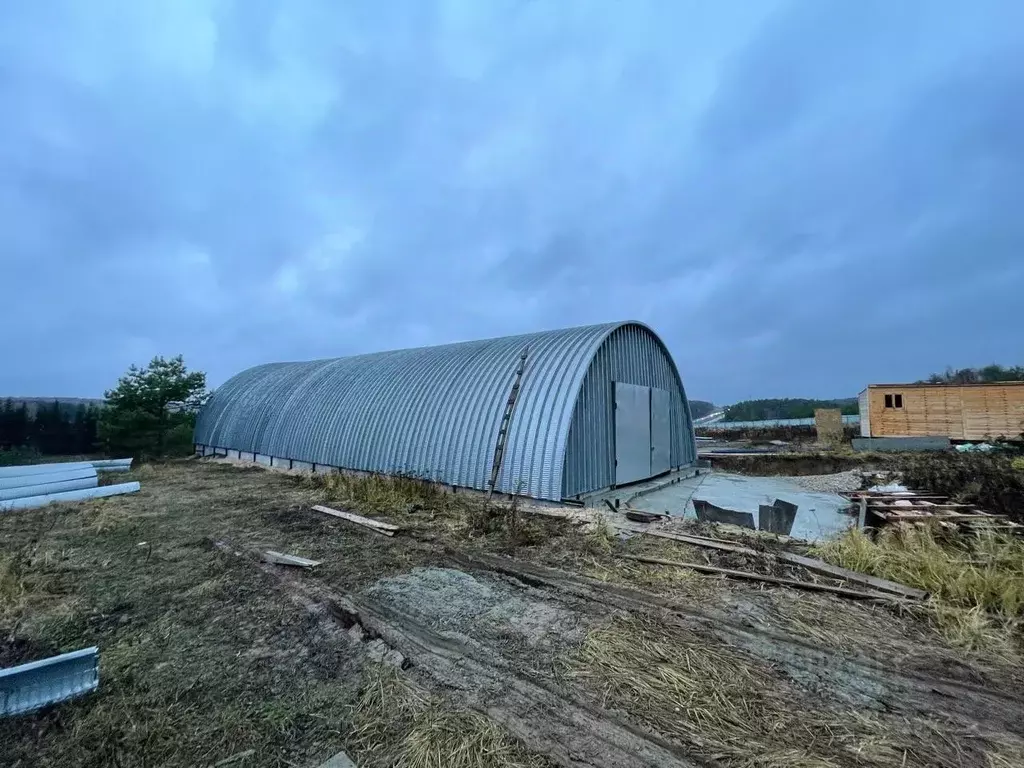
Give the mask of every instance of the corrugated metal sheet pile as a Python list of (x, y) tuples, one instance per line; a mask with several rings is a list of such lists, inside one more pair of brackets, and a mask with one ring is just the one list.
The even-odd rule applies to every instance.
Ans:
[(506, 337), (308, 362), (266, 364), (241, 372), (218, 389), (198, 416), (195, 441), (199, 450), (269, 461), (407, 475), (463, 487), (487, 490), (499, 427), (522, 350), (528, 349), (528, 359), (507, 437), (496, 491), (557, 501), (614, 483), (614, 454), (609, 451), (613, 418), (612, 381), (622, 381), (667, 391), (671, 397), (672, 467), (688, 466), (697, 459), (689, 410), (679, 373), (663, 343), (649, 327), (636, 322), (619, 322)]
[(103, 486), (98, 486), (98, 471), (113, 472), (124, 472), (129, 471), (132, 459), (119, 459), (0, 467), (0, 512), (40, 507), (54, 502), (77, 501), (135, 492), (139, 490), (139, 483), (135, 482)]

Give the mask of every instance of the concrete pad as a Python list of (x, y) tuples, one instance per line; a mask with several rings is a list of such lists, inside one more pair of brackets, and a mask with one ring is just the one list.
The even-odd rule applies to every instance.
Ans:
[(755, 521), (759, 521), (760, 505), (772, 505), (777, 498), (798, 506), (791, 537), (814, 541), (834, 537), (856, 523), (856, 517), (843, 512), (851, 507), (851, 501), (835, 494), (810, 492), (788, 478), (772, 477), (758, 477), (712, 472), (689, 478), (653, 491), (630, 502), (632, 508), (696, 520), (693, 498), (702, 499), (718, 507), (752, 514)]

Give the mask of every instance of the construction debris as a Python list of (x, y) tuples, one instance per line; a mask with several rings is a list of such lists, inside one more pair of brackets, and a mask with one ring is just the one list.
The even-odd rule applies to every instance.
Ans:
[(798, 509), (798, 505), (776, 498), (772, 505), (759, 505), (758, 530), (787, 536), (791, 533)]
[(29, 496), (0, 502), (0, 512), (42, 507), (52, 503), (82, 501), (118, 495), (138, 492), (140, 488), (139, 482), (130, 482), (121, 484), (41, 495)]
[(371, 529), (378, 533), (388, 536), (393, 536), (396, 532), (400, 530), (399, 526), (361, 516), (350, 512), (338, 510), (321, 505), (314, 505), (311, 509), (346, 520)]
[(281, 553), (274, 551), (267, 551), (262, 554), (261, 559), (265, 562), (274, 564), (292, 566), (304, 568), (312, 568), (321, 564), (321, 561), (317, 561), (297, 556)]
[(41, 507), (52, 502), (77, 501), (139, 491), (139, 483), (132, 483), (98, 487), (98, 471), (129, 471), (132, 459), (126, 459), (23, 465), (0, 468), (0, 511)]
[(663, 516), (658, 514), (634, 510), (627, 510), (625, 514), (626, 518), (631, 521), (647, 524), (666, 519)]
[(956, 503), (950, 501), (948, 496), (917, 492), (895, 484), (887, 486), (879, 486), (867, 491), (848, 492), (843, 495), (860, 504), (862, 511), (862, 527), (878, 528), (892, 523), (906, 523), (913, 524), (931, 522), (947, 527), (969, 528), (975, 530), (1009, 529), (1013, 532), (1022, 532), (1024, 526), (1009, 520), (1003, 515), (989, 513), (972, 504)]
[(752, 530), (756, 530), (753, 514), (748, 512), (742, 512), (726, 509), (715, 505), (705, 500), (693, 499), (693, 504), (698, 521), (702, 522), (719, 523), (734, 525)]
[(98, 648), (91, 647), (61, 655), (0, 670), (0, 716), (23, 714), (88, 693), (98, 687)]

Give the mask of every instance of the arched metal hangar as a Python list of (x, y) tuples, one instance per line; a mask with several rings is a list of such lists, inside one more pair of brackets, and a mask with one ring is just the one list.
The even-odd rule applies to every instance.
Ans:
[(195, 432), (196, 450), (303, 468), (337, 468), (387, 474), (405, 474), (457, 486), (484, 490), (488, 489), (495, 446), (523, 349), (527, 355), (494, 491), (556, 501), (639, 481), (696, 463), (696, 452), (691, 416), (680, 375), (662, 340), (647, 326), (637, 322), (619, 322), (506, 337), (305, 362), (263, 364), (241, 372), (217, 389), (199, 414)]

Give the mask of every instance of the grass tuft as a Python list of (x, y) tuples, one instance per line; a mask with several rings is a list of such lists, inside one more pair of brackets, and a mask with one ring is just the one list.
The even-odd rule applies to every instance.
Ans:
[(608, 626), (591, 632), (569, 663), (569, 675), (598, 689), (607, 705), (625, 710), (670, 738), (694, 745), (702, 755), (732, 766), (787, 766), (791, 768), (838, 765), (821, 754), (814, 754), (807, 743), (817, 740), (827, 745), (842, 727), (839, 718), (800, 710), (793, 691), (770, 668), (728, 648), (716, 646), (699, 637), (637, 617), (616, 617)]
[(392, 766), (399, 768), (540, 768), (550, 765), (545, 759), (529, 752), (489, 718), (472, 711), (450, 708), (443, 702), (426, 694), (400, 675), (394, 668), (384, 665), (373, 665), (364, 674), (364, 688), (354, 709), (352, 726), (347, 746), (360, 766)]
[(312, 474), (308, 481), (331, 501), (340, 503), (367, 515), (387, 514), (391, 518), (400, 518), (404, 526), (413, 527), (428, 523), (431, 528), (443, 527), (453, 532), (493, 538), (495, 544), (505, 549), (535, 545), (545, 540), (551, 533), (550, 529), (520, 509), (520, 497), (514, 496), (510, 504), (490, 502), (474, 492), (451, 493), (442, 485), (412, 477), (399, 475), (356, 475), (348, 473)]
[(931, 605), (934, 622), (950, 642), (965, 648), (1000, 650), (1018, 628), (1024, 605), (1024, 540), (992, 532), (958, 535), (948, 535), (936, 528), (891, 526), (879, 531), (874, 540), (861, 530), (850, 530), (841, 537), (817, 547), (817, 554), (831, 563), (926, 590), (932, 595)]
[(787, 678), (777, 667), (695, 632), (664, 625), (650, 618), (616, 616), (608, 625), (592, 631), (567, 662), (567, 675), (598, 695), (605, 707), (625, 711), (634, 720), (687, 747), (705, 761), (734, 768), (820, 768), (852, 765), (898, 767), (946, 765), (979, 765), (1014, 753), (1004, 741), (993, 742), (940, 722), (837, 707), (820, 698), (809, 699), (807, 692)]

